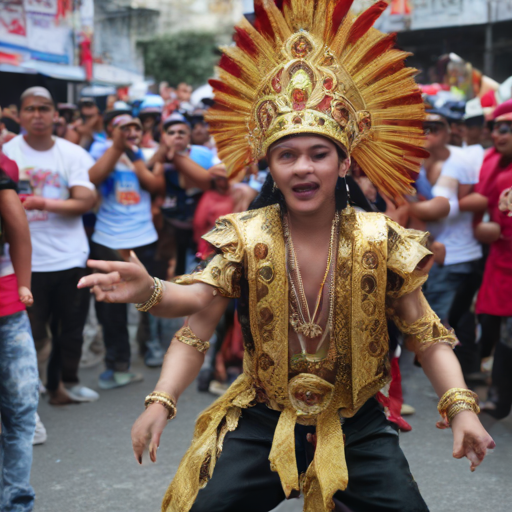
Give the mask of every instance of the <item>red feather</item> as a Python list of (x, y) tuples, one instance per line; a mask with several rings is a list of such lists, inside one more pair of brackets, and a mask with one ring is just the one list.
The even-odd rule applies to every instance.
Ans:
[(248, 54), (252, 56), (257, 54), (258, 50), (254, 42), (249, 35), (245, 30), (239, 27), (235, 27), (235, 33), (233, 38), (236, 43), (238, 47)]
[(333, 11), (332, 17), (331, 30), (331, 36), (335, 35), (344, 19), (349, 11), (352, 5), (354, 0), (337, 0), (337, 3)]
[(373, 5), (359, 16), (355, 21), (351, 29), (347, 40), (347, 44), (352, 44), (359, 40), (369, 30), (384, 11), (388, 7), (388, 3), (382, 0)]
[(401, 96), (393, 100), (386, 102), (386, 107), (402, 106), (409, 105), (420, 104), (424, 102), (422, 97), (421, 90), (404, 96)]
[(236, 96), (237, 94), (230, 86), (219, 80), (215, 79), (210, 79), (209, 82), (213, 89), (217, 91), (229, 94)]
[(238, 64), (228, 56), (224, 53), (221, 58), (219, 63), (219, 67), (234, 76), (240, 78), (242, 74), (242, 70)]
[(279, 10), (283, 11), (283, 7), (285, 0), (274, 0), (275, 4)]
[(357, 64), (353, 70), (353, 74), (357, 73), (380, 56), (390, 50), (395, 46), (397, 34), (396, 33), (392, 33), (380, 39), (371, 47), (367, 51)]
[(255, 21), (254, 26), (262, 35), (271, 39), (274, 39), (274, 31), (265, 9), (263, 5), (263, 0), (254, 0), (254, 10), (256, 17)]

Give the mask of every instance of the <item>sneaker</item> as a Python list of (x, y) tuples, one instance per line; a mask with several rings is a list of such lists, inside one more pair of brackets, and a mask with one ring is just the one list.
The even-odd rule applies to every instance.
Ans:
[(130, 372), (115, 372), (112, 370), (107, 370), (101, 374), (99, 380), (99, 387), (104, 390), (117, 388), (125, 386), (132, 383), (139, 382), (143, 380), (143, 376), (141, 374)]
[(165, 353), (160, 344), (158, 340), (147, 341), (146, 344), (147, 350), (144, 357), (144, 361), (147, 367), (159, 367), (163, 365), (164, 357)]
[(212, 380), (210, 383), (209, 388), (209, 392), (212, 394), (219, 396), (223, 395), (227, 390), (230, 386), (226, 383), (222, 383), (216, 380)]
[(404, 403), (401, 407), (401, 416), (413, 415), (416, 411), (414, 407), (410, 405)]
[(36, 412), (36, 423), (34, 435), (32, 443), (34, 445), (38, 445), (43, 444), (46, 442), (47, 438), (47, 433), (45, 428), (38, 414)]
[(42, 382), (40, 378), (39, 380), (39, 385), (38, 383), (39, 390), (39, 394), (41, 395), (45, 395), (47, 393), (47, 389), (46, 388)]
[(75, 385), (67, 389), (68, 393), (73, 400), (79, 402), (91, 402), (95, 401), (99, 399), (99, 394), (93, 390), (84, 386), (80, 385)]

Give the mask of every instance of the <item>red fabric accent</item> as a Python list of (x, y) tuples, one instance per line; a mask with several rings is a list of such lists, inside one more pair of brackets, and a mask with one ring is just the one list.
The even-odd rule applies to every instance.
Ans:
[[(18, 183), (19, 179), (19, 170), (16, 162), (12, 160), (0, 151), (0, 168), (8, 175), (10, 179)], [(8, 141), (3, 141), (6, 142)]]
[(476, 314), (488, 314), (498, 316), (512, 316), (512, 302), (510, 298), (510, 291), (512, 287), (512, 218), (498, 208), (500, 194), (503, 190), (512, 187), (512, 163), (505, 167), (500, 166), (501, 154), (492, 148), (485, 156), (480, 176), (480, 182), (475, 186), (475, 191), (487, 197), (489, 201), (488, 208), (492, 222), (498, 222), (501, 228), (501, 238), (492, 244), (489, 253), (485, 268), (483, 280), (476, 303)]
[(212, 246), (201, 237), (213, 228), (217, 219), (222, 216), (232, 213), (234, 208), (234, 202), (230, 194), (221, 194), (214, 190), (209, 190), (203, 194), (197, 206), (194, 217), (193, 224), (194, 239), (198, 246), (198, 256), (202, 259), (206, 259), (213, 251)]
[(397, 357), (391, 359), (391, 375), (392, 379), (389, 388), (389, 396), (387, 397), (380, 392), (376, 396), (377, 399), (383, 406), (387, 408), (387, 416), (388, 420), (398, 425), (401, 431), (410, 431), (413, 429), (410, 425), (401, 415), (401, 407), (403, 403), (402, 387), (401, 382), (401, 376), (398, 359)]
[(11, 274), (4, 277), (0, 277), (0, 317), (11, 315), (25, 310), (25, 305), (20, 301), (18, 293), (18, 283), (15, 274)]
[(381, 0), (373, 5), (359, 16), (355, 21), (350, 31), (347, 42), (348, 44), (352, 44), (359, 40), (362, 36), (368, 32), (375, 22), (381, 15), (388, 6), (387, 2)]
[(496, 98), (495, 91), (491, 90), (484, 94), (480, 99), (482, 108), (493, 107), (495, 107), (497, 104)]
[(80, 43), (80, 65), (84, 67), (87, 81), (91, 81), (93, 77), (93, 60), (91, 48), (91, 39), (86, 35), (82, 33), (82, 40)]
[(507, 114), (508, 114), (512, 113), (512, 99), (508, 100), (498, 106), (497, 106), (493, 113), (493, 118), (496, 119)]

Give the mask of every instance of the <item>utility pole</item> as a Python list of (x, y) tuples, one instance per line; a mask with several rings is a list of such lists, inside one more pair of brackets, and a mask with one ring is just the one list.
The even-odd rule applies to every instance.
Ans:
[(493, 75), (494, 60), (493, 39), (493, 8), (492, 4), (493, 0), (487, 0), (487, 23), (485, 29), (485, 38), (484, 63), (483, 68), (484, 74), (490, 77), (494, 76)]

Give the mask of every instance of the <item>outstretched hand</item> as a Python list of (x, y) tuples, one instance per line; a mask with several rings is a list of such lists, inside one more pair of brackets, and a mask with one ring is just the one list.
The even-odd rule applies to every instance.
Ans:
[(81, 279), (78, 284), (78, 288), (91, 288), (91, 293), (94, 293), (96, 300), (104, 302), (115, 303), (144, 303), (152, 297), (154, 281), (153, 280), (133, 251), (130, 254), (129, 262), (124, 262), (89, 260), (87, 264), (88, 267), (98, 271)]
[(152, 403), (141, 415), (134, 424), (131, 431), (132, 443), (134, 455), (138, 463), (142, 465), (142, 456), (149, 442), (149, 455), (152, 462), (155, 463), (157, 451), (160, 443), (160, 438), (163, 431), (168, 422), (168, 412), (165, 407), (158, 403)]
[(476, 414), (470, 411), (462, 411), (453, 418), (452, 423), (452, 429), (454, 438), (453, 453), (453, 457), (459, 459), (467, 457), (471, 464), (470, 469), (473, 473), (484, 459), (488, 450), (495, 448), (495, 443), (491, 436), (489, 435), (480, 422)]

